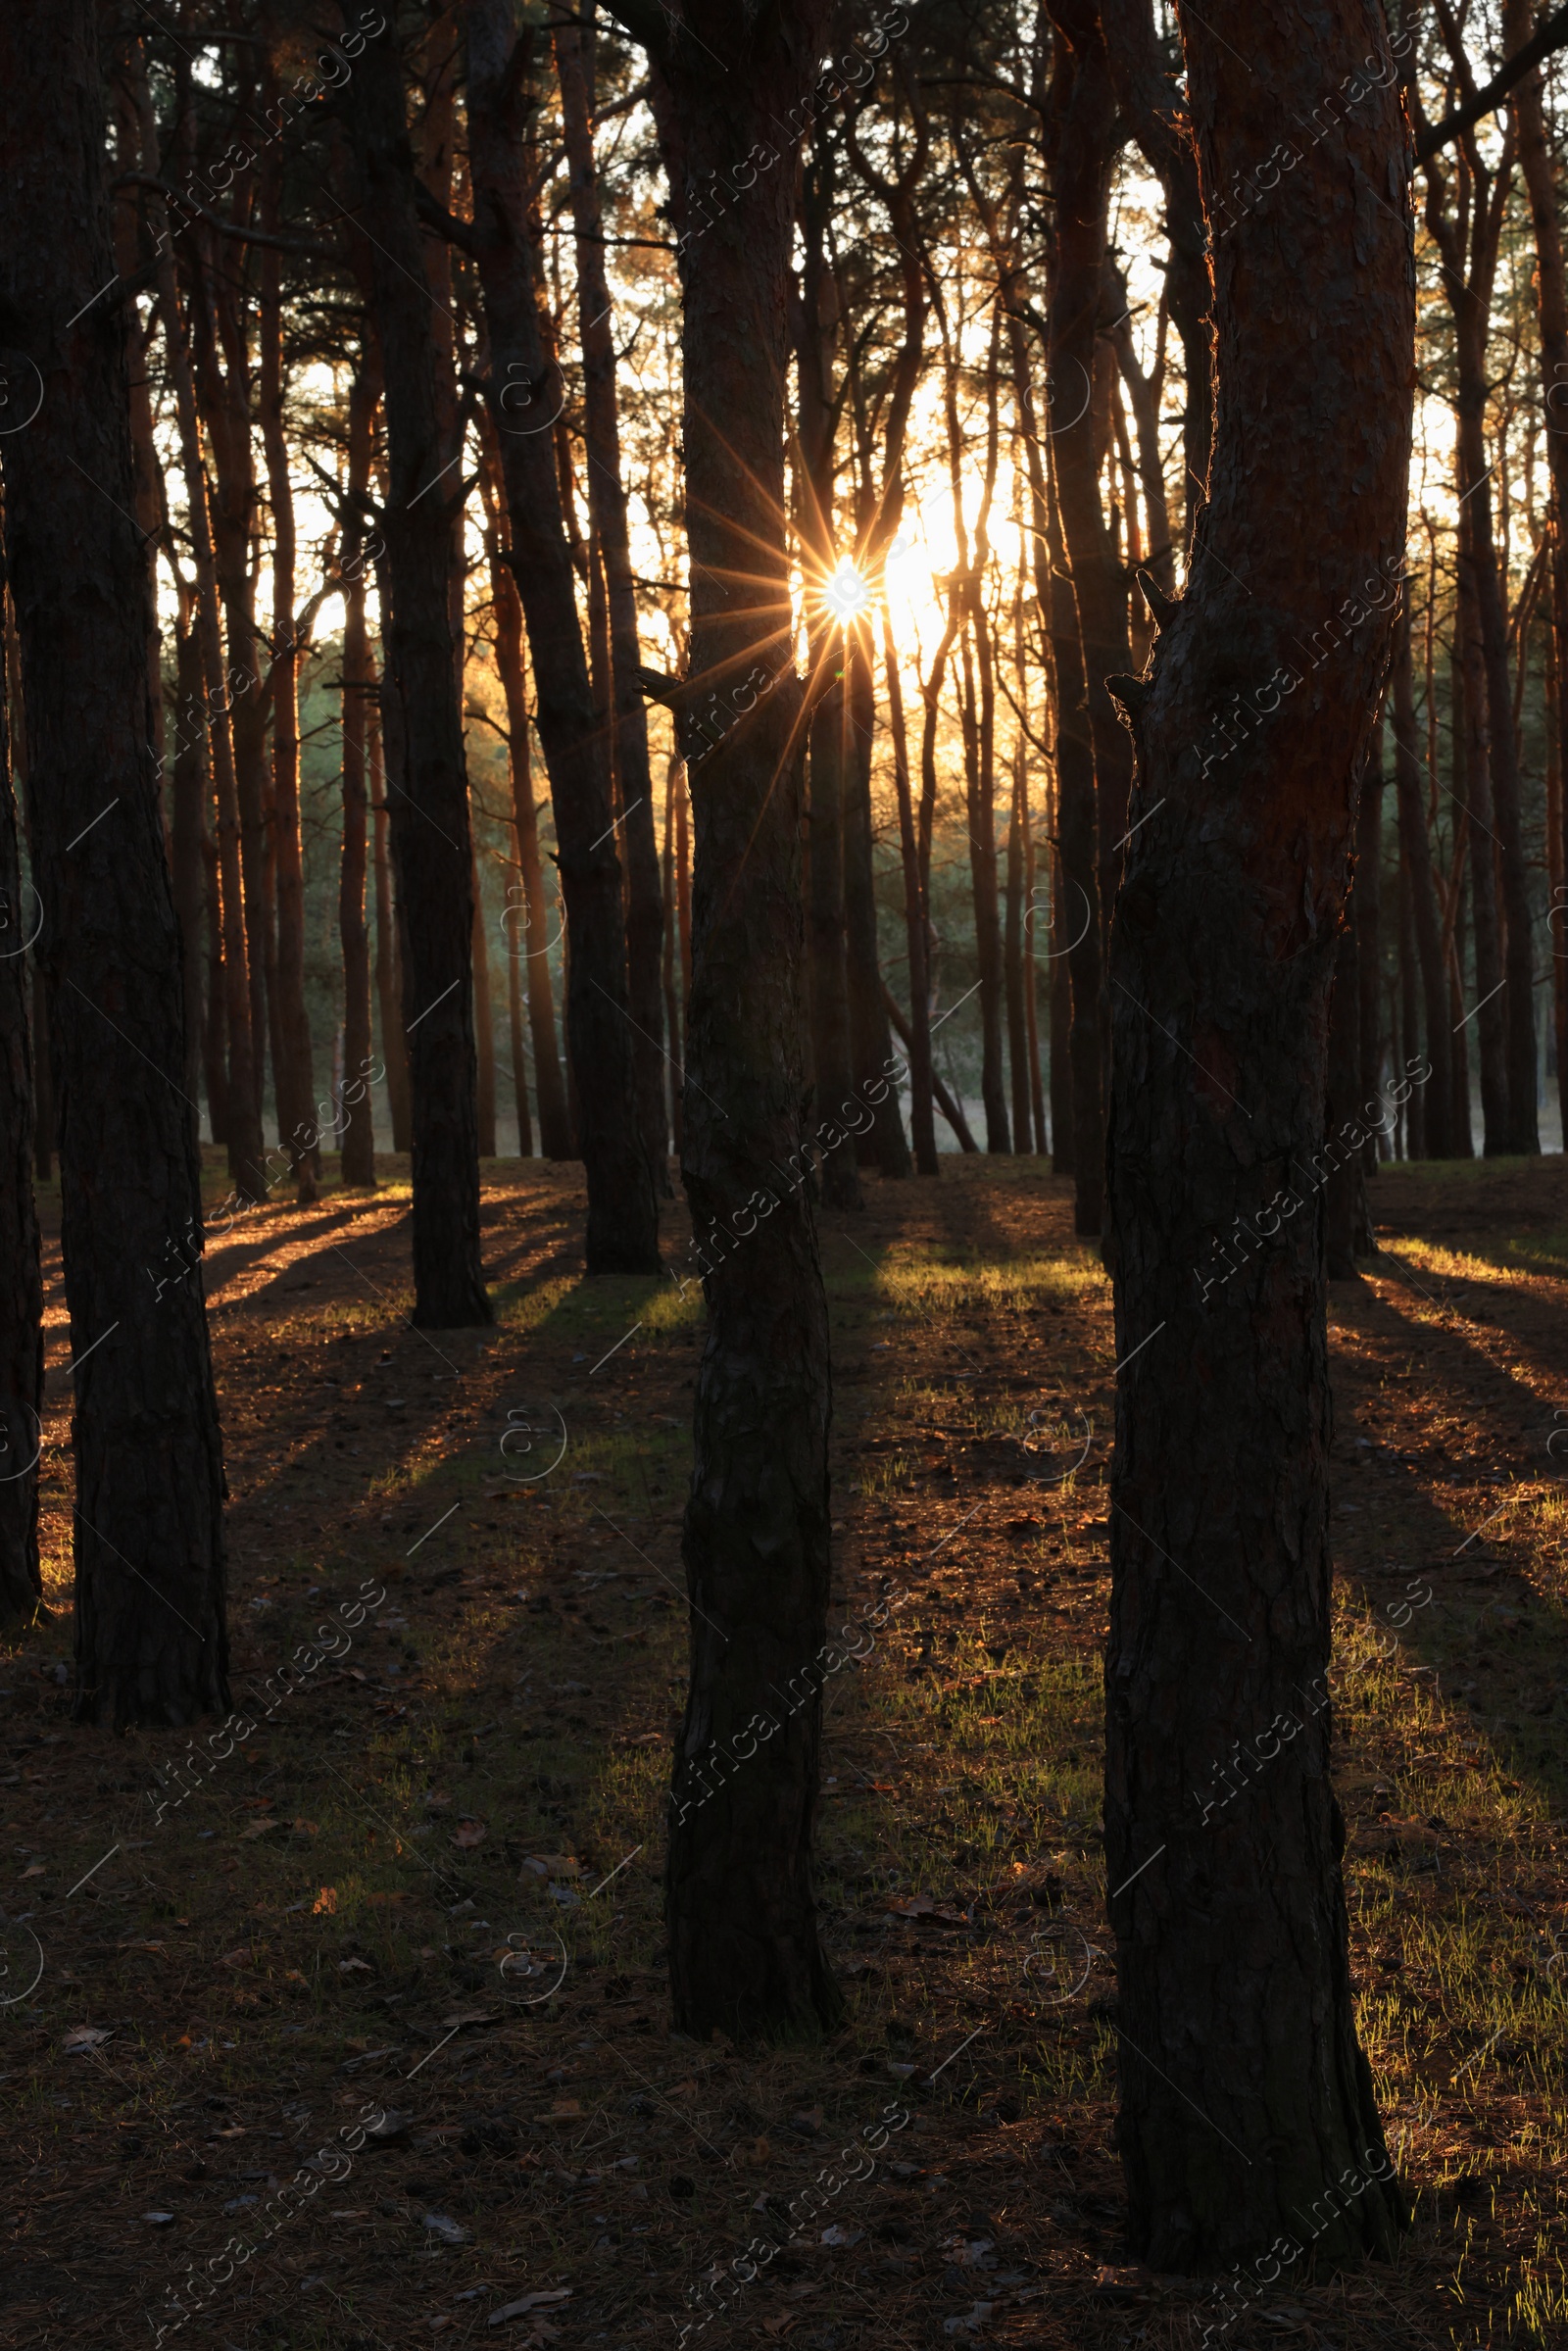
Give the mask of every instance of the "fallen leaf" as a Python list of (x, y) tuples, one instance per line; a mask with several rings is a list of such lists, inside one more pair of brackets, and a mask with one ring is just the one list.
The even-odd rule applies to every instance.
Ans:
[(372, 1973), (373, 1971), (369, 1964), (358, 1957), (351, 1957), (338, 1962), (339, 1973), (349, 1974), (356, 1972)]
[(336, 1912), (338, 1899), (335, 1887), (325, 1886), (319, 1890), (312, 1905), (313, 1915), (330, 1915)]
[(21, 1875), (22, 1882), (46, 1875), (45, 1865), (38, 1863), (31, 1863)]
[(453, 1834), (452, 1842), (461, 1848), (470, 1849), (483, 1842), (488, 1834), (487, 1824), (479, 1820), (469, 1818), (461, 1820)]
[(906, 1917), (926, 1916), (934, 1913), (937, 1907), (933, 1897), (923, 1893), (917, 1893), (904, 1899), (891, 1902), (888, 1906), (889, 1914)]
[(558, 2305), (572, 2297), (573, 2289), (569, 2287), (533, 2292), (504, 2306), (490, 2314), (488, 2323), (492, 2326), (501, 2324), (538, 2309)]
[(65, 2036), (62, 2044), (63, 2050), (69, 2053), (88, 2052), (100, 2046), (112, 2037), (112, 2031), (86, 2026), (80, 2026), (71, 2030)]
[(245, 1827), (240, 1836), (240, 1841), (248, 1841), (261, 1837), (280, 1825), (276, 1819), (270, 1818), (254, 1821)]
[(475, 2009), (453, 2013), (442, 2020), (443, 2026), (454, 2030), (462, 2026), (486, 2024), (498, 2021), (495, 2013)]
[(852, 2247), (863, 2241), (864, 2231), (849, 2229), (839, 2225), (834, 2225), (822, 2232), (820, 2242), (826, 2246), (841, 2248)]
[(283, 1981), (295, 1983), (308, 1987), (308, 1979), (300, 1970), (291, 1968), (285, 1972)]
[(249, 1946), (241, 1946), (220, 1957), (219, 1964), (230, 1967), (249, 1966), (252, 1962), (252, 1953)]
[(144, 1940), (126, 1940), (121, 1942), (117, 1947), (121, 1950), (128, 1952), (141, 1952), (166, 1957), (168, 1956), (167, 1947), (163, 1942)]
[(734, 2150), (734, 2162), (743, 2168), (757, 2168), (766, 2163), (770, 2156), (770, 2145), (765, 2135), (741, 2141)]
[(160, 2227), (172, 2224), (175, 2216), (171, 2212), (155, 2210), (143, 2213), (140, 2217), (143, 2222)]
[(568, 2098), (558, 2099), (549, 2110), (553, 2118), (564, 2118), (580, 2116), (582, 2109), (579, 2100)]
[(582, 1865), (575, 1857), (557, 1855), (536, 1855), (526, 1857), (522, 1866), (536, 1876), (544, 1878), (569, 1879), (583, 1875)]

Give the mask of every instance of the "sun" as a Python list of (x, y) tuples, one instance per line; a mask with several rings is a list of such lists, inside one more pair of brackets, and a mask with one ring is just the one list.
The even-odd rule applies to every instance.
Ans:
[(837, 620), (845, 622), (858, 618), (868, 610), (872, 601), (872, 587), (851, 561), (845, 559), (823, 588), (823, 600)]

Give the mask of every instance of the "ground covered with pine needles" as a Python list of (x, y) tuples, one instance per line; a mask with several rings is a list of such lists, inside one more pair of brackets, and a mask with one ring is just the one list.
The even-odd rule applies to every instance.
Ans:
[[(1116, 2025), (1098, 1830), (1113, 1347), (1107, 1279), (1071, 1231), (1070, 1187), (1021, 1163), (968, 1161), (931, 1185), (870, 1186), (864, 1214), (822, 1219), (834, 1349), (835, 1623), (907, 1585), (864, 1659), (827, 1684), (819, 1893), (849, 2022), (828, 2046), (764, 2051), (670, 2035), (661, 1926), (662, 1801), (685, 1680), (679, 1530), (702, 1311), (697, 1290), (579, 1278), (576, 1171), (487, 1163), (484, 1236), (500, 1321), (493, 1334), (419, 1334), (409, 1326), (408, 1181), (240, 1218), (206, 1262), (228, 1467), (234, 1693), (257, 1728), (205, 1772), (179, 1771), (188, 1738), (71, 1727), (69, 1381), (51, 1373), (44, 1498), (46, 1614), (0, 1649), (0, 2073), (5, 2342), (212, 2346), (667, 2345), (790, 2342), (793, 2347), (1197, 2345), (1204, 2288), (1129, 2264), (1112, 2131)], [(1568, 2342), (1564, 1720), (1568, 1720), (1568, 1219), (1556, 1162), (1384, 1170), (1373, 1187), (1381, 1251), (1364, 1282), (1334, 1286), (1337, 1756), (1361, 2028), (1415, 2221), (1399, 2263), (1340, 2277), (1294, 2274), (1219, 2338), (1229, 2348)], [(690, 2300), (850, 2145), (879, 2151), (724, 2309)], [(183, 2279), (263, 2231), (265, 2243), (198, 2300)], [(57, 1249), (49, 1289), (49, 1361), (68, 1359)], [(322, 2147), (340, 2151), (286, 2211), (273, 2200)]]

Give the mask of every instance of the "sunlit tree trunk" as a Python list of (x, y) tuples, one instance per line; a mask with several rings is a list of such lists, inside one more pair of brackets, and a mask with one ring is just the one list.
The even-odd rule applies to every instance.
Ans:
[(362, 1097), (338, 1104), (347, 1115), (340, 1142), (340, 1176), (344, 1187), (373, 1188), (375, 1181), (373, 1115), (366, 1076), (371, 1064), (371, 974), (367, 901), (368, 800), (367, 732), (376, 682), (368, 648), (364, 516), (370, 476), (378, 381), (367, 366), (355, 377), (349, 396), (348, 471), (341, 567), (344, 578), (341, 732), (342, 830), (338, 913), (344, 988), (344, 1098), (359, 1084)]
[[(1330, 984), (1355, 836), (1358, 777), (1380, 701), (1404, 539), (1415, 311), (1410, 225), (1396, 198), (1409, 173), (1404, 125), (1381, 13), (1364, 0), (1256, 9), (1239, 0), (1177, 1), (1206, 209), (1267, 162), (1280, 126), (1378, 57), (1364, 96), (1214, 243), (1218, 397), (1207, 513), (1186, 593), (1162, 632), (1149, 682), (1129, 697), (1139, 753), (1133, 834), (1111, 937), (1112, 1089), (1107, 1155), (1115, 1250), (1116, 1444), (1112, 1470), (1104, 1842), (1118, 1983), (1119, 2146), (1129, 2194), (1129, 2249), (1154, 2269), (1207, 2270), (1290, 2246), (1298, 2263), (1392, 2251), (1403, 2212), (1355, 2029), (1341, 1862), (1346, 1829), (1330, 1786), (1329, 1396), (1321, 1209), (1313, 1172), (1322, 1155)], [(1257, 724), (1217, 748), (1213, 724), (1244, 680)], [(1331, 614), (1342, 623), (1308, 681), (1300, 650)], [(1301, 450), (1311, 447), (1311, 498), (1299, 495)]]

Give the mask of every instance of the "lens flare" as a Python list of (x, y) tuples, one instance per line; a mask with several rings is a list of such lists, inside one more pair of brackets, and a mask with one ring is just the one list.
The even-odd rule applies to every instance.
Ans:
[(825, 602), (838, 620), (845, 621), (856, 617), (867, 610), (871, 602), (871, 587), (851, 562), (845, 560), (828, 581), (823, 592)]

